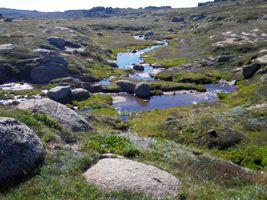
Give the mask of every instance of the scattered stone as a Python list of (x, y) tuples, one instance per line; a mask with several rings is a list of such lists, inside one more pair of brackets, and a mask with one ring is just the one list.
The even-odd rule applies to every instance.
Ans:
[(36, 68), (31, 71), (31, 76), (32, 82), (39, 84), (47, 83), (52, 80), (58, 78), (66, 77), (70, 75), (69, 74), (66, 69), (62, 67), (57, 65), (58, 64), (48, 64), (46, 65), (40, 66)]
[(16, 47), (17, 49), (17, 46), (12, 44), (3, 44), (1, 45), (0, 46), (0, 52), (2, 52), (15, 49)]
[(216, 130), (212, 129), (211, 131), (210, 129), (207, 133), (210, 138), (216, 138), (217, 137), (217, 133)]
[(202, 13), (194, 13), (196, 14), (191, 14), (190, 17), (192, 20), (197, 21), (201, 20), (205, 18), (205, 15)]
[(172, 175), (153, 166), (144, 164), (134, 161), (126, 159), (107, 158), (99, 161), (95, 166), (91, 167), (88, 171), (84, 173), (84, 176), (89, 183), (97, 185), (100, 188), (105, 191), (110, 191), (114, 192), (119, 191), (124, 191), (136, 193), (145, 193), (153, 196), (157, 198), (174, 198), (178, 194), (179, 190), (180, 182), (177, 178)]
[(90, 95), (88, 91), (82, 88), (79, 88), (71, 90), (71, 99), (74, 100), (80, 101), (88, 99)]
[(109, 60), (107, 61), (110, 66), (114, 68), (118, 68), (119, 67), (116, 62), (117, 61)]
[(136, 86), (136, 84), (130, 81), (126, 80), (120, 80), (116, 82), (117, 85), (121, 87), (122, 91), (133, 94)]
[(15, 119), (11, 118), (6, 118), (0, 117), (0, 180), (0, 189), (7, 188), (14, 185), (18, 183), (28, 176), (32, 175), (37, 172), (38, 168), (42, 165), (44, 161), (45, 153), (44, 148), (40, 140), (36, 134), (29, 128), (24, 124), (19, 122)]
[(155, 69), (159, 68), (163, 68), (163, 66), (161, 64), (155, 63), (150, 66), (153, 67)]
[(133, 67), (134, 70), (140, 71), (144, 71), (144, 66), (140, 64), (135, 64)]
[(262, 56), (256, 59), (256, 61), (260, 64), (267, 64), (267, 55), (263, 55), (265, 56)]
[(93, 128), (92, 127), (84, 118), (77, 114), (77, 113), (66, 106), (56, 102), (47, 98), (43, 98), (45, 99), (31, 100), (25, 101), (21, 103), (18, 105), (18, 109), (23, 110), (30, 110), (30, 111), (48, 115), (49, 116), (53, 118), (65, 128), (68, 130), (73, 131), (85, 131), (90, 130)]
[(172, 18), (172, 22), (184, 22), (185, 21), (183, 17), (180, 17), (176, 16)]
[(141, 98), (147, 98), (151, 96), (150, 89), (150, 85), (144, 82), (141, 82), (137, 84), (135, 88), (134, 92), (136, 95), (137, 96)]
[(47, 49), (43, 49), (39, 48), (40, 49), (35, 49), (34, 48), (33, 53), (37, 53), (42, 55), (46, 55), (44, 56), (51, 54), (51, 50)]
[(146, 38), (153, 36), (155, 33), (151, 31), (147, 32), (144, 34), (145, 39)]
[(245, 79), (249, 79), (249, 78), (253, 77), (254, 74), (260, 69), (261, 65), (257, 63), (252, 63), (254, 64), (246, 65), (243, 67), (243, 75)]
[(164, 68), (156, 68), (158, 69), (153, 69), (153, 70), (150, 74), (151, 77), (155, 77), (161, 72), (165, 70)]
[(51, 37), (47, 38), (47, 39), (51, 45), (53, 45), (59, 48), (64, 48), (66, 43), (67, 42), (63, 39), (58, 37)]
[(230, 55), (221, 55), (223, 56), (219, 56), (217, 61), (220, 62), (228, 62), (234, 58), (234, 56)]
[(65, 103), (68, 101), (70, 101), (70, 97), (71, 91), (70, 86), (58, 86), (53, 88), (47, 92), (47, 96), (51, 99), (58, 102)]

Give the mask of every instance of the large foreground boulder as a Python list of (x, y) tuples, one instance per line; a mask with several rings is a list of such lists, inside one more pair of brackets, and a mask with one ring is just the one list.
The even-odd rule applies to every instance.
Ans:
[(25, 110), (30, 110), (30, 111), (48, 115), (49, 116), (53, 118), (57, 121), (65, 128), (68, 130), (75, 131), (84, 131), (92, 129), (91, 125), (82, 117), (72, 110), (66, 106), (56, 102), (47, 98), (43, 98), (45, 99), (36, 99), (25, 101), (21, 103), (18, 105), (18, 109)]
[(126, 80), (120, 80), (115, 83), (119, 86), (121, 86), (119, 87), (123, 90), (122, 91), (133, 94), (135, 89), (136, 84), (130, 81)]
[(33, 175), (44, 162), (45, 153), (44, 148), (40, 140), (35, 133), (24, 124), (17, 121), (17, 120), (10, 118), (4, 118), (0, 117), (0, 180), (0, 191), (5, 189), (18, 183), (28, 176)]
[(40, 66), (36, 68), (31, 71), (31, 78), (34, 83), (43, 84), (43, 83), (47, 83), (52, 80), (58, 78), (65, 77), (69, 76), (69, 75), (65, 68), (57, 65), (58, 64), (50, 64), (46, 65)]
[(68, 99), (70, 102), (70, 97), (71, 91), (70, 86), (59, 86), (55, 87), (48, 91), (47, 96), (51, 99), (56, 101), (59, 102), (63, 103), (68, 102)]
[(126, 191), (136, 193), (145, 193), (153, 196), (157, 198), (166, 198), (164, 197), (174, 198), (178, 194), (179, 188), (180, 183), (178, 179), (170, 174), (155, 167), (130, 160), (126, 159), (121, 159), (107, 158), (101, 160), (94, 166), (84, 173), (85, 178), (88, 182), (96, 185), (105, 191)]
[(135, 88), (134, 92), (136, 95), (137, 96), (143, 98), (147, 98), (151, 96), (150, 87), (150, 85), (144, 82), (141, 82), (137, 84)]

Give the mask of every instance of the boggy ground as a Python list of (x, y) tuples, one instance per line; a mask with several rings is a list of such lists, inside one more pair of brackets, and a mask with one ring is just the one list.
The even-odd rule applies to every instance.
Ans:
[[(221, 78), (228, 80), (237, 80), (238, 90), (230, 94), (219, 93), (220, 101), (212, 104), (203, 103), (196, 105), (132, 113), (127, 121), (121, 122), (116, 109), (112, 107), (112, 97), (107, 94), (91, 94), (87, 100), (69, 102), (68, 107), (86, 109), (81, 114), (94, 126), (94, 131), (75, 133), (65, 130), (57, 122), (45, 115), (18, 110), (13, 106), (0, 106), (0, 117), (13, 117), (31, 127), (41, 139), (46, 149), (46, 160), (38, 175), (27, 180), (6, 193), (0, 195), (0, 199), (152, 199), (144, 194), (134, 194), (126, 192), (110, 193), (101, 191), (95, 186), (88, 184), (81, 175), (100, 159), (102, 154), (111, 152), (135, 160), (155, 166), (176, 176), (181, 182), (181, 189), (176, 199), (267, 199), (267, 192), (267, 134), (267, 107), (266, 62), (251, 78), (245, 79), (242, 73), (242, 67), (253, 62), (263, 54), (259, 52), (266, 48), (267, 30), (265, 15), (267, 6), (265, 1), (241, 1), (230, 6), (226, 5), (198, 8), (149, 11), (104, 19), (92, 18), (70, 19), (22, 19), (8, 23), (1, 22), (1, 31), (0, 40), (1, 44), (12, 43), (21, 47), (10, 54), (1, 55), (1, 61), (11, 63), (11, 72), (21, 74), (14, 60), (27, 58), (35, 48), (50, 48), (67, 59), (70, 63), (68, 67), (73, 74), (84, 73), (100, 78), (115, 76), (114, 81), (129, 72), (110, 67), (106, 60), (115, 58), (117, 52), (139, 49), (155, 44), (154, 39), (167, 39), (169, 45), (143, 55), (145, 62), (161, 64), (166, 70), (157, 75), (159, 85), (166, 90), (177, 85), (186, 86), (191, 84), (196, 88), (202, 88), (204, 84), (217, 81)], [(45, 39), (49, 36), (58, 36), (87, 47), (83, 52), (66, 53), (59, 49), (50, 46)], [(32, 95), (40, 93), (40, 88), (48, 89), (58, 85), (53, 82), (32, 91), (8, 92), (0, 91), (1, 100), (19, 94)], [(156, 33), (148, 40), (134, 40), (131, 35), (144, 33), (151, 30)], [(206, 17), (199, 21), (191, 20), (190, 14), (204, 12)], [(174, 16), (182, 16), (186, 21), (179, 23), (170, 22)], [(220, 60), (221, 55), (228, 58)], [(118, 87), (111, 83), (109, 87)]]

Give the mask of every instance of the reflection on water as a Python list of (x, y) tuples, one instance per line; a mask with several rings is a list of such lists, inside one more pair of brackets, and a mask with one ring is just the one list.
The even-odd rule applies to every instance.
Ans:
[(227, 83), (219, 83), (217, 84), (212, 84), (206, 85), (206, 92), (199, 92), (193, 91), (189, 92), (187, 91), (181, 92), (167, 93), (161, 96), (155, 96), (151, 97), (149, 101), (145, 101), (133, 95), (127, 94), (121, 94), (120, 96), (124, 97), (126, 101), (120, 102), (113, 102), (113, 106), (117, 108), (117, 110), (121, 112), (130, 111), (139, 111), (157, 109), (162, 109), (179, 106), (187, 105), (196, 104), (200, 102), (215, 102), (218, 98), (216, 93), (223, 92), (228, 93), (232, 92), (237, 88)]

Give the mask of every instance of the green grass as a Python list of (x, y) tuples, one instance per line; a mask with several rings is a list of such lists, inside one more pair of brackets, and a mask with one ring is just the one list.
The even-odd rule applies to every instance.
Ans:
[(182, 70), (180, 71), (164, 71), (159, 73), (156, 77), (157, 79), (171, 81), (175, 82), (188, 83), (203, 84), (207, 84), (212, 83), (217, 81), (218, 79), (223, 77), (223, 75), (218, 72), (210, 70), (202, 72), (186, 70)]
[(187, 59), (185, 58), (177, 58), (171, 59), (159, 58), (149, 57), (152, 56), (152, 52), (151, 54), (148, 53), (141, 57), (145, 58), (144, 59), (145, 63), (149, 63), (151, 64), (156, 63), (161, 64), (164, 68), (168, 68), (177, 66), (181, 65), (187, 61)]
[(81, 101), (73, 101), (71, 105), (72, 106), (76, 106), (80, 109), (84, 109), (88, 108), (97, 109), (109, 107), (111, 104), (112, 106), (112, 97), (110, 95), (104, 94), (91, 94), (89, 98), (87, 100)]

